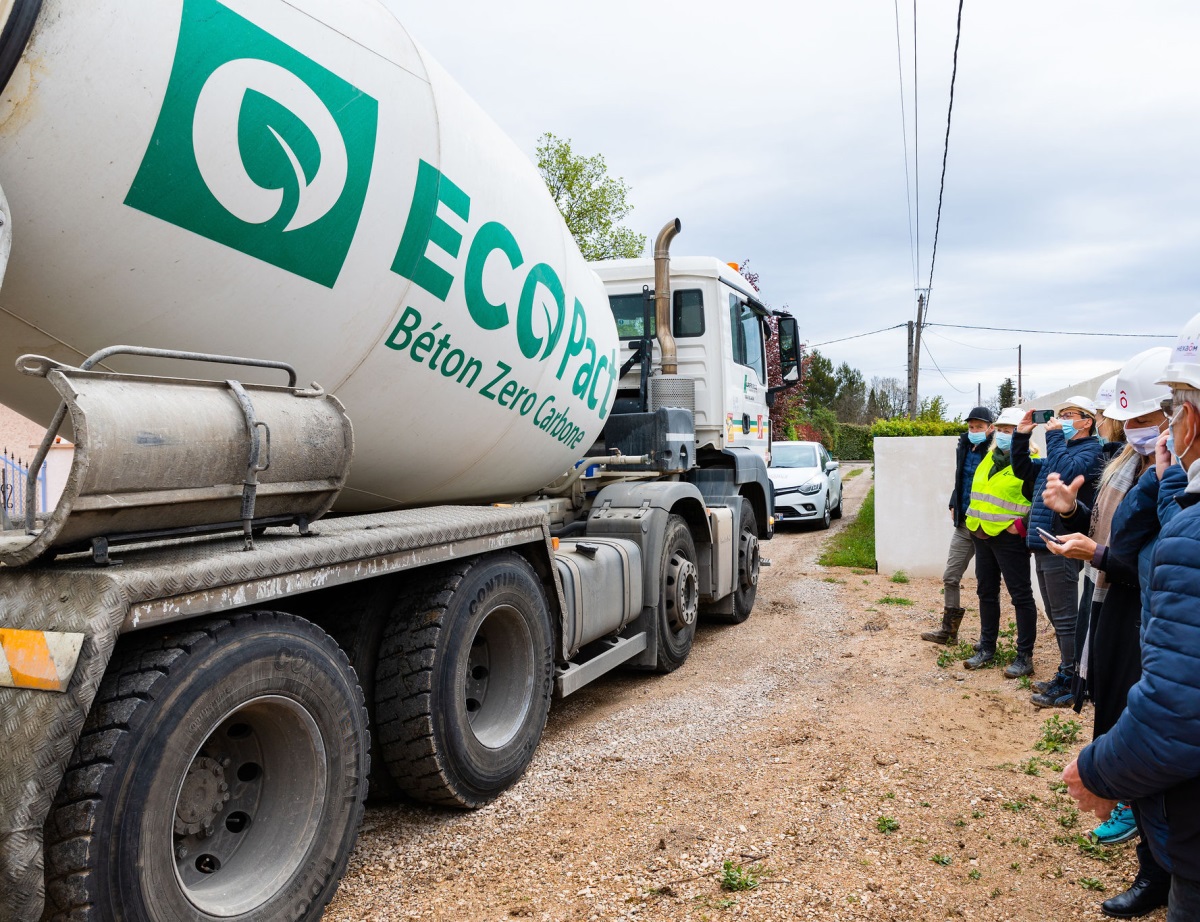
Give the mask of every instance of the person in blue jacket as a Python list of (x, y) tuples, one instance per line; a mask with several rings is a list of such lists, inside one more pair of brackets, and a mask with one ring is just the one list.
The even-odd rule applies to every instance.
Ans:
[(1094, 739), (1062, 773), (1069, 792), (1082, 808), (1106, 817), (1118, 799), (1133, 799), (1145, 838), (1157, 862), (1171, 875), (1167, 922), (1194, 922), (1200, 918), (1200, 360), (1200, 313), (1189, 321), (1162, 376), (1171, 387), (1170, 449), (1187, 472), (1188, 486), (1173, 500), (1180, 509), (1161, 529), (1150, 567), (1149, 615), (1141, 625), (1142, 676), (1129, 693), (1125, 710), (1107, 732)]
[[(1032, 457), (1029, 448), (1030, 437), (1035, 427), (1030, 410), (1014, 433), (1012, 451), (1013, 470), (1021, 478), (1034, 481), (1033, 502), (1026, 541), (1032, 553), (1044, 609), (1054, 629), (1060, 653), (1060, 662), (1055, 680), (1056, 688), (1070, 689), (1075, 659), (1075, 627), (1078, 611), (1079, 561), (1049, 553), (1037, 528), (1052, 531), (1054, 513), (1045, 506), (1042, 497), (1048, 475), (1054, 471), (1068, 484), (1081, 474), (1085, 479), (1081, 497), (1090, 505), (1103, 465), (1101, 445), (1094, 432), (1096, 409), (1088, 397), (1075, 396), (1058, 405), (1055, 417), (1045, 424), (1046, 456), (1043, 460)], [(1033, 673), (1031, 657), (1019, 655), (1003, 674), (1013, 678)]]

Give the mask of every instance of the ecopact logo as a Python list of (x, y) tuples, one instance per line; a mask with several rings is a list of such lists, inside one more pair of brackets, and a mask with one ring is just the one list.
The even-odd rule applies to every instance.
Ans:
[(145, 155), (125, 201), (127, 205), (328, 287), (333, 287), (350, 248), (362, 210), (372, 166), (378, 115), (376, 100), (214, 0), (185, 0), (177, 49), (162, 109)]

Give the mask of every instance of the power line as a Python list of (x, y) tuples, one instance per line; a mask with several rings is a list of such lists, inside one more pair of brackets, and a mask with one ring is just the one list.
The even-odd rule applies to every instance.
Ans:
[(907, 228), (910, 240), (910, 256), (912, 263), (914, 289), (919, 282), (917, 258), (913, 227), (913, 212), (912, 191), (910, 185), (910, 168), (907, 153), (907, 140), (906, 111), (903, 86), (903, 67), (901, 47), (900, 24), (898, 6), (898, 0), (894, 0), (895, 21), (896, 29), (898, 69), (902, 125), (902, 139), (904, 155), (906, 190), (906, 202), (908, 214)]
[(836, 339), (819, 343), (811, 344), (810, 348), (816, 348), (820, 346), (827, 345), (869, 336), (888, 331), (905, 327), (907, 323), (900, 323), (892, 326)]
[(914, 164), (916, 248), (916, 257), (919, 265), (920, 229), (919, 165), (919, 94), (918, 71), (917, 16), (917, 0), (913, 0), (913, 69), (914, 77), (913, 81), (914, 113)]
[(953, 384), (942, 370), (926, 344), (925, 351), (928, 356), (943, 379), (951, 388), (960, 393), (969, 393), (969, 390), (962, 390)]
[(944, 149), (938, 200), (937, 215), (935, 223), (935, 235), (933, 240), (929, 278), (927, 288), (931, 288), (936, 255), (944, 190), (953, 104), (958, 55), (961, 33), (961, 21), (963, 6), (963, 0), (959, 0), (953, 61)]
[(1132, 333), (1122, 333), (1087, 331), (1042, 330), (1018, 328), (1003, 328), (999, 327), (938, 323), (926, 324), (935, 327), (991, 331), (1026, 333), (1046, 335), (1059, 335), (1128, 338), (1145, 338), (1172, 339), (1177, 338), (1177, 334)]
[(953, 339), (935, 331), (930, 331), (930, 335), (935, 336), (949, 343), (968, 348), (972, 348), (982, 351), (1011, 351), (1016, 350), (1019, 346), (991, 347), (987, 347), (963, 342)]

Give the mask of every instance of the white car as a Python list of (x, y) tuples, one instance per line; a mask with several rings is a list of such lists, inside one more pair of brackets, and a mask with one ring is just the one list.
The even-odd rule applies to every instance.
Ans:
[(774, 513), (776, 522), (816, 521), (822, 528), (828, 528), (832, 519), (842, 517), (842, 480), (837, 461), (832, 460), (824, 446), (820, 442), (797, 441), (781, 441), (772, 443), (768, 474), (774, 488)]

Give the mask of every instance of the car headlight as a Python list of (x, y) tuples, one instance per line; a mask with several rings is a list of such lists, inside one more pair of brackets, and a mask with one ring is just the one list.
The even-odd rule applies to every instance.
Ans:
[(821, 488), (821, 484), (818, 482), (812, 482), (801, 485), (798, 490), (803, 494), (808, 495), (816, 494)]

